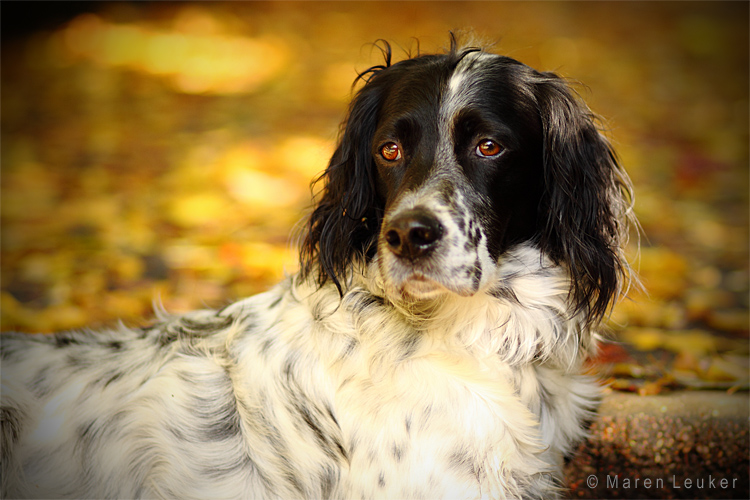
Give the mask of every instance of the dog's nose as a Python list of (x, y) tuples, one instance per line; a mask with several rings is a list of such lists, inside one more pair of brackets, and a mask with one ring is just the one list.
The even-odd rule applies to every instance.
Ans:
[(428, 254), (436, 246), (443, 234), (443, 227), (435, 217), (423, 209), (418, 208), (403, 212), (390, 221), (385, 230), (385, 240), (392, 252), (399, 257), (414, 260)]

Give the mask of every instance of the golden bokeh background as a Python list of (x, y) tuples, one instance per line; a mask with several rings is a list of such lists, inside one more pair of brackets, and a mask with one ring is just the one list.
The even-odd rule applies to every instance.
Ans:
[(642, 352), (669, 351), (701, 380), (719, 360), (725, 380), (747, 381), (731, 370), (747, 368), (748, 284), (748, 4), (743, 2), (342, 2), (78, 3), (48, 23), (34, 22), (35, 10), (3, 2), (1, 245), (0, 327), (37, 332), (113, 324), (118, 318), (133, 326), (148, 321), (155, 301), (171, 312), (218, 306), (265, 289), (297, 267), (293, 230), (311, 207), (310, 181), (327, 166), (357, 73), (383, 60), (375, 40), (391, 41), (396, 60), (409, 53), (441, 51), (448, 43), (448, 30), (464, 32), (540, 70), (550, 70), (586, 84), (578, 89), (594, 111), (605, 118), (606, 128), (635, 184), (636, 210), (644, 230), (639, 251), (629, 249), (648, 293), (635, 293), (615, 310), (610, 327), (619, 337)]

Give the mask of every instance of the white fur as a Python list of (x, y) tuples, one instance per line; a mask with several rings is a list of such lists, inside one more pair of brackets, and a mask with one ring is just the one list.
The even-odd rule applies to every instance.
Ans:
[(3, 497), (336, 498), (546, 498), (558, 494), (560, 460), (584, 434), (579, 422), (589, 416), (600, 393), (592, 379), (577, 374), (585, 351), (579, 345), (579, 324), (566, 309), (567, 280), (560, 268), (550, 266), (534, 248), (523, 246), (504, 255), (495, 285), (513, 289), (515, 299), (484, 292), (465, 297), (449, 293), (430, 303), (394, 303), (386, 298), (376, 262), (352, 274), (343, 300), (331, 284), (321, 288), (293, 276), (270, 291), (236, 303), (221, 311), (197, 311), (181, 317), (166, 317), (146, 331), (127, 329), (53, 337), (6, 336), (2, 338)]

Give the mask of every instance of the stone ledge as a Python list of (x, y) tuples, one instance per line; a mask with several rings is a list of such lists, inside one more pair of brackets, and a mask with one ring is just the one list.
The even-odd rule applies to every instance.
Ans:
[(596, 421), (592, 425), (590, 438), (580, 446), (577, 455), (566, 467), (571, 498), (750, 498), (749, 422), (750, 398), (746, 392), (729, 395), (723, 392), (686, 391), (654, 396), (641, 396), (614, 392), (605, 398)]

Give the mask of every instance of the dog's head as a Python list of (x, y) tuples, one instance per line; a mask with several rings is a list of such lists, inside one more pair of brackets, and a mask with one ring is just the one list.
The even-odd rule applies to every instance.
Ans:
[(583, 311), (589, 320), (599, 320), (616, 297), (627, 266), (621, 255), (630, 195), (629, 184), (607, 140), (597, 131), (592, 114), (559, 76), (537, 71), (513, 59), (474, 48), (457, 49), (454, 38), (447, 54), (418, 56), (391, 65), (390, 47), (385, 46), (386, 62), (359, 75), (366, 82), (353, 101), (337, 148), (324, 175), (322, 196), (312, 214), (301, 252), (302, 275), (316, 275), (321, 285), (330, 279), (339, 287), (354, 262), (376, 261), (389, 298), (427, 299), (444, 294), (468, 296), (490, 289), (498, 278), (498, 270), (507, 251), (521, 242), (533, 245), (554, 262), (565, 267), (571, 279), (571, 302), (576, 311)]

